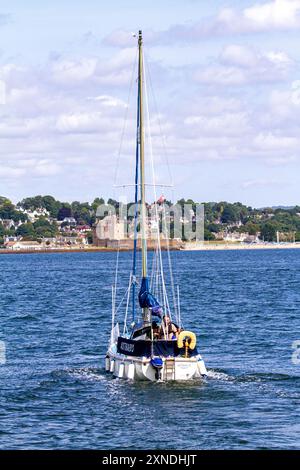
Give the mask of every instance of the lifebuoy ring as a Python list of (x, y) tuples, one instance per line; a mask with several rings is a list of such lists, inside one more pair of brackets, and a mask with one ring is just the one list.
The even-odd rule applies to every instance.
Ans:
[(181, 349), (187, 344), (188, 344), (188, 348), (192, 350), (195, 348), (196, 344), (196, 336), (193, 332), (187, 331), (181, 331), (179, 335), (177, 341), (178, 348)]

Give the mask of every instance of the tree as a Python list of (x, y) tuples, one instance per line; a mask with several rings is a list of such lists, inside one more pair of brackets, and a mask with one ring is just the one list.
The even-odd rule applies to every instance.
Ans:
[(5, 202), (4, 200), (0, 207), (0, 215), (1, 219), (11, 219), (15, 213), (15, 207), (12, 202), (11, 202), (7, 200)]
[(204, 240), (209, 241), (215, 240), (215, 235), (208, 230), (209, 229), (204, 229)]
[(11, 203), (11, 202), (8, 198), (1, 196), (0, 197), (0, 206), (1, 206), (5, 203)]
[(225, 206), (221, 216), (221, 222), (225, 224), (228, 223), (234, 223), (238, 221), (239, 219), (239, 217), (237, 209), (232, 205), (229, 205), (229, 204)]
[(44, 195), (42, 199), (43, 203), (43, 206), (49, 213), (51, 217), (56, 218), (57, 218), (58, 212), (61, 207), (61, 202), (57, 200), (53, 197), (49, 195), (45, 196)]
[(2, 205), (0, 202), (0, 218), (5, 219), (11, 219), (15, 221), (19, 221), (19, 220), (23, 221), (27, 220), (27, 216), (21, 212), (16, 210), (15, 206), (7, 199), (2, 202)]
[(213, 233), (218, 233), (221, 229), (220, 225), (213, 223), (209, 223), (206, 228), (207, 228), (207, 230)]
[(88, 224), (90, 225), (92, 221), (92, 209), (89, 203), (88, 202), (82, 203), (81, 203), (77, 201), (73, 201), (71, 205), (72, 212), (75, 219), (76, 219), (77, 223), (82, 225), (84, 224)]
[(114, 209), (118, 209), (119, 207), (119, 202), (116, 200), (109, 198), (107, 202), (107, 204), (112, 206), (116, 208)]
[(60, 221), (65, 219), (63, 218), (67, 218), (72, 217), (72, 211), (70, 206), (68, 203), (64, 203), (62, 207), (61, 207), (58, 212), (57, 219)]
[(242, 227), (243, 231), (242, 229), (243, 232), (248, 232), (250, 236), (251, 235), (256, 235), (260, 230), (260, 228), (258, 224), (254, 224), (253, 222), (248, 222)]
[(87, 232), (87, 236), (88, 244), (92, 244), (93, 242), (93, 233), (94, 232), (91, 231)]
[(17, 204), (18, 207), (21, 207), (25, 209), (26, 210), (31, 210), (31, 211), (44, 207), (43, 204), (43, 199), (41, 195), (37, 195), (39, 196), (29, 197), (24, 199)]
[(59, 210), (63, 204), (52, 196), (48, 195), (44, 196), (38, 195), (39, 196), (30, 197), (26, 198), (19, 202), (18, 201), (17, 207), (21, 207), (26, 210), (34, 211), (34, 210), (43, 208), (47, 210), (52, 218), (56, 218)]
[(35, 232), (34, 227), (32, 223), (28, 222), (19, 226), (16, 231), (16, 235), (19, 236), (26, 237), (30, 237), (35, 238)]
[(35, 231), (35, 235), (38, 237), (42, 237), (49, 238), (54, 237), (57, 233), (57, 228), (56, 224), (50, 223), (46, 218), (42, 217), (40, 217), (33, 225)]
[(183, 207), (185, 203), (185, 199), (183, 198), (179, 200), (178, 200), (176, 204), (181, 205)]
[(272, 222), (266, 222), (262, 225), (261, 230), (261, 237), (266, 241), (273, 242), (271, 241), (276, 241), (278, 227), (277, 224), (276, 224)]
[(95, 198), (91, 205), (93, 211), (96, 213), (98, 206), (105, 204), (105, 200), (102, 198), (96, 197), (98, 198)]

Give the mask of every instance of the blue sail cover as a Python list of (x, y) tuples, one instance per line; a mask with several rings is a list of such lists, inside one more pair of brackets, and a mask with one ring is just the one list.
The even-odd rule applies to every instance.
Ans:
[(149, 288), (149, 281), (147, 277), (143, 277), (142, 279), (141, 286), (139, 293), (139, 303), (141, 308), (151, 308), (152, 310), (152, 314), (154, 315), (161, 316), (162, 309), (158, 301), (157, 300), (150, 291)]

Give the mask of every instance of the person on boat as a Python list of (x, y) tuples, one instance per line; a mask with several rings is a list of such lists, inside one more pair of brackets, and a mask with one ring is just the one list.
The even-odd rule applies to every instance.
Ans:
[(160, 330), (160, 339), (174, 340), (178, 339), (179, 329), (171, 320), (170, 316), (167, 314), (163, 316), (162, 323)]
[(153, 337), (154, 341), (155, 339), (159, 339), (160, 335), (160, 328), (156, 321), (153, 321), (152, 324), (152, 329)]

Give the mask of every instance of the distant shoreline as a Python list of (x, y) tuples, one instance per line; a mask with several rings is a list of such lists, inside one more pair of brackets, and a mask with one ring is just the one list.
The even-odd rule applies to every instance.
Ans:
[[(173, 249), (170, 251), (209, 251), (244, 250), (265, 250), (296, 249), (300, 249), (300, 243), (258, 243), (254, 244), (234, 243), (224, 243), (206, 242), (202, 243), (185, 243), (180, 250)], [(18, 250), (0, 249), (0, 254), (7, 254), (12, 255), (17, 254), (66, 253), (81, 253), (98, 252), (102, 253), (109, 252), (116, 252), (117, 248), (96, 247), (92, 246), (88, 248), (76, 248), (48, 249), (26, 250)], [(125, 252), (129, 252), (133, 249), (121, 248), (118, 251)]]
[[(49, 253), (79, 253), (84, 252), (82, 253), (93, 252), (112, 252), (117, 251), (116, 249), (112, 248), (104, 248), (92, 247), (90, 248), (73, 248), (51, 249), (47, 249), (23, 250), (19, 250), (1, 249), (0, 251), (0, 255), (3, 254), (38, 254), (44, 253), (42, 254)], [(132, 250), (123, 249), (118, 250), (121, 251), (130, 251)]]
[(252, 250), (287, 249), (300, 249), (300, 243), (293, 243), (289, 242), (285, 243), (252, 243), (248, 244), (242, 243), (224, 243), (206, 242), (202, 243), (186, 243), (181, 251), (207, 251), (230, 250)]

